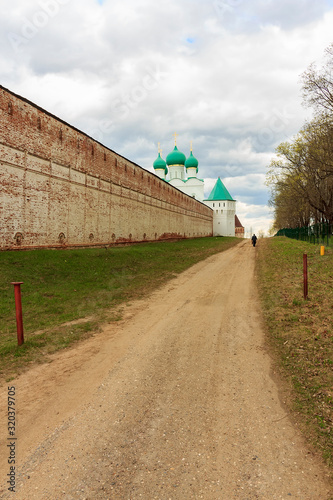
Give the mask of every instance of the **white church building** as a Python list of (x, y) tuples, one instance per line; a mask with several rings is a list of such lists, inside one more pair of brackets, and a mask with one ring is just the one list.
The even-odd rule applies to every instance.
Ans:
[(204, 180), (198, 177), (198, 160), (194, 157), (191, 146), (188, 158), (178, 149), (175, 140), (175, 145), (173, 151), (168, 154), (165, 161), (161, 155), (162, 152), (158, 146), (158, 156), (153, 165), (155, 172), (159, 177), (186, 194), (209, 206), (213, 211), (213, 236), (235, 236), (236, 201), (231, 196), (219, 176), (208, 198), (204, 200)]

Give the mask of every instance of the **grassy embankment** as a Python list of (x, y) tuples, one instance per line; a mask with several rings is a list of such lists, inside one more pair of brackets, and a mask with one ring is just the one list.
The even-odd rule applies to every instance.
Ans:
[[(333, 465), (333, 249), (325, 249), (325, 256), (320, 256), (320, 246), (281, 237), (258, 241), (257, 270), (260, 293), (268, 332), (268, 341), (280, 373), (288, 383), (289, 408), (308, 439), (322, 455), (329, 466)], [(309, 289), (308, 300), (303, 299), (303, 252), (308, 254), (308, 273)]]
[[(46, 361), (49, 354), (66, 347), (81, 339), (96, 333), (102, 323), (114, 321), (121, 318), (121, 305), (128, 301), (144, 297), (154, 289), (195, 263), (213, 254), (227, 249), (239, 242), (238, 238), (202, 238), (175, 242), (151, 243), (114, 248), (67, 250), (43, 250), (0, 252), (0, 377), (8, 380), (32, 363)], [(21, 289), (25, 343), (19, 348), (17, 344), (14, 293), (12, 281), (24, 281)], [(81, 318), (89, 318), (83, 322), (76, 322)]]

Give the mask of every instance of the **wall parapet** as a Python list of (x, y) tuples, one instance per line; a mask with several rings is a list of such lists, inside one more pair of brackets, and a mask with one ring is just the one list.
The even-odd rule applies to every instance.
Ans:
[(21, 248), (110, 245), (121, 242), (150, 241), (172, 237), (187, 237), (210, 236), (212, 232), (212, 210), (202, 203), (186, 195), (152, 173), (108, 148), (97, 141), (36, 105), (0, 86), (0, 176), (1, 181), (0, 220), (3, 234), (1, 240), (0, 249)]

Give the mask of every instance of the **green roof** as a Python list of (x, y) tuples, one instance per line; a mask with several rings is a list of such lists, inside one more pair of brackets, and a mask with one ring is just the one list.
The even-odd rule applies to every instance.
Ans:
[(175, 144), (174, 150), (170, 153), (167, 155), (166, 160), (167, 165), (171, 166), (174, 165), (184, 165), (186, 160), (184, 153), (180, 152)]
[(153, 165), (154, 169), (166, 169), (166, 163), (161, 157), (160, 153), (159, 151), (157, 159), (154, 161)]
[(209, 201), (226, 200), (234, 201), (230, 194), (222, 182), (219, 176), (214, 187), (211, 192), (207, 200)]
[(185, 163), (185, 167), (188, 168), (194, 168), (198, 169), (198, 161), (194, 156), (192, 152), (191, 150), (190, 155), (186, 160)]

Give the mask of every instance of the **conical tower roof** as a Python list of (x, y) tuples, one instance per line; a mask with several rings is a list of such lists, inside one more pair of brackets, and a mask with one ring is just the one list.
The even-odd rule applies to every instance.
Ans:
[(218, 178), (214, 187), (211, 192), (207, 200), (208, 201), (223, 201), (225, 200), (234, 201), (230, 194), (219, 177)]

